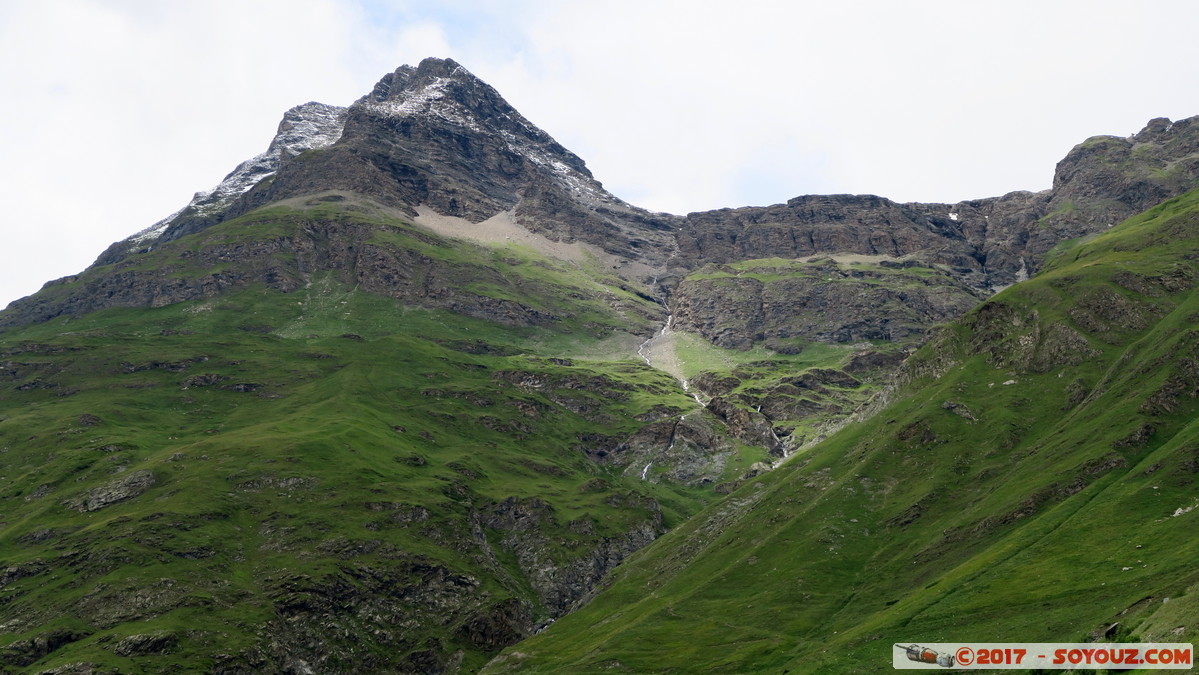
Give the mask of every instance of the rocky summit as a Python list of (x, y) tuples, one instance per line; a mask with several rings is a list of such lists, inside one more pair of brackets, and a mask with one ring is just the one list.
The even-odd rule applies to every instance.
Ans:
[(391, 72), (348, 108), (310, 102), (287, 111), (268, 147), (169, 217), (107, 248), (92, 266), (0, 311), (0, 671), (47, 673), (875, 672), (889, 666), (892, 645), (907, 641), (1194, 641), (1199, 581), (1193, 570), (1195, 363), (1193, 346), (1199, 175), (1199, 119), (1150, 121), (1137, 135), (1084, 140), (1058, 164), (1051, 189), (948, 204), (902, 204), (872, 195), (804, 195), (781, 204), (674, 215), (650, 212), (611, 196), (581, 160), (512, 108), (496, 90), (450, 59), (429, 59)]

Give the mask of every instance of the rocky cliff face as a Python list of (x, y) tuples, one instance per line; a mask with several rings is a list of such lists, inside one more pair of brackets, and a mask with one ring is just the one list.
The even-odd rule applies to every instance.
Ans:
[(948, 206), (939, 217), (874, 195), (810, 195), (797, 197), (781, 205), (720, 210), (688, 214), (686, 227), (679, 233), (680, 264), (692, 267), (705, 262), (725, 263), (740, 260), (777, 257), (794, 259), (821, 253), (844, 253), (901, 257), (915, 254), (956, 268), (964, 276), (982, 278), (984, 263), (976, 258), (961, 224), (950, 216)]
[(1172, 122), (1164, 117), (1152, 120), (1140, 132), (1130, 137), (1100, 136), (1094, 137), (1075, 147), (1057, 165), (1045, 224), (1054, 236), (1066, 238), (1102, 231), (1165, 200), (1193, 188), (1199, 175), (1199, 116)]
[[(691, 213), (677, 235), (679, 255), (671, 261), (671, 274), (681, 279), (670, 302), (679, 328), (697, 331), (718, 345), (740, 349), (792, 339), (826, 342), (852, 342), (862, 340), (911, 341), (935, 324), (956, 318), (992, 293), (1036, 273), (1048, 252), (1062, 241), (1100, 232), (1199, 183), (1199, 117), (1176, 122), (1156, 118), (1132, 138), (1095, 137), (1076, 147), (1058, 164), (1052, 189), (1036, 193), (1014, 192), (1001, 197), (946, 204), (897, 203), (871, 195), (801, 196), (780, 205)], [(798, 275), (796, 268), (779, 276), (777, 259), (807, 259), (830, 253), (844, 259), (920, 267), (934, 274), (890, 276), (885, 268), (840, 270), (833, 264), (824, 275)]]
[(929, 326), (953, 319), (975, 306), (986, 296), (957, 280), (950, 270), (909, 260), (899, 264), (885, 259), (878, 263), (839, 262), (827, 257), (808, 262), (777, 260), (749, 261), (734, 265), (706, 265), (680, 283), (671, 299), (676, 328), (697, 332), (718, 346), (743, 350), (764, 341), (769, 349), (786, 353), (790, 344), (797, 352), (805, 341), (849, 343), (876, 341), (901, 342), (917, 340)]
[(1099, 232), (1199, 183), (1199, 117), (1172, 122), (1163, 118), (1152, 120), (1143, 130), (1127, 139), (1101, 135), (1076, 146), (1057, 166), (1052, 189), (1036, 193), (1016, 192), (1000, 197), (965, 201), (954, 204), (920, 203), (899, 204), (873, 195), (805, 195), (779, 205), (690, 213), (678, 237), (680, 254), (674, 264), (689, 270), (703, 263), (774, 257), (797, 258), (820, 253), (848, 253), (905, 257), (946, 266), (962, 281), (984, 292), (1009, 285), (1036, 271), (1044, 254), (1062, 240)]

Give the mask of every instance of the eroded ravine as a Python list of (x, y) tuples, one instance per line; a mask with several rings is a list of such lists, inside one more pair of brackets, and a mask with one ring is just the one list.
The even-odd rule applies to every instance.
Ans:
[(699, 393), (691, 389), (684, 369), (685, 365), (677, 353), (676, 346), (679, 334), (673, 330), (673, 313), (667, 317), (662, 327), (653, 336), (642, 342), (637, 351), (638, 356), (649, 366), (668, 373), (678, 381), (683, 389), (701, 406), (707, 405)]

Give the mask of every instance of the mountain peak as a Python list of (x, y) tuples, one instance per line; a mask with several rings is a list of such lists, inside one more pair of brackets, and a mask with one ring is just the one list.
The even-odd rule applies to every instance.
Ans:
[(507, 149), (539, 166), (547, 168), (570, 187), (600, 201), (615, 201), (594, 179), (585, 162), (523, 116), (501, 96), (497, 90), (451, 59), (426, 58), (416, 67), (405, 65), (386, 75), (377, 83), (371, 93), (358, 100), (351, 109), (373, 118), (380, 118), (394, 122), (422, 118), (429, 122), (442, 123), (461, 132), (496, 134), (506, 143)]
[[(522, 123), (522, 132), (537, 128), (521, 116), (499, 94), (496, 90), (450, 59), (427, 58), (416, 67), (405, 65), (381, 78), (370, 93), (357, 101), (353, 106), (379, 116), (396, 118), (433, 115), (455, 124), (475, 130), (481, 130), (481, 123), (492, 118), (518, 118)], [(537, 130), (540, 136), (549, 137)]]
[(584, 161), (523, 116), (493, 88), (452, 59), (426, 58), (416, 66), (405, 65), (383, 76), (370, 92), (346, 108), (313, 102), (294, 107), (285, 114), (267, 151), (238, 165), (219, 185), (197, 194), (187, 206), (150, 227), (110, 246), (97, 260), (98, 265), (112, 264), (165, 242), (187, 236), (276, 201), (320, 192), (339, 191), (354, 193), (415, 216), (421, 208), (477, 223), (509, 210), (522, 227), (563, 243), (582, 241), (624, 258), (664, 262), (674, 249), (666, 219), (631, 206), (607, 192), (592, 175)]
[(447, 80), (453, 78), (466, 82), (484, 83), (462, 66), (451, 59), (430, 57), (422, 60), (418, 66), (402, 65), (394, 71), (383, 76), (371, 92), (365, 97), (375, 101), (386, 101), (396, 94), (409, 89), (415, 83), (428, 83), (435, 80)]

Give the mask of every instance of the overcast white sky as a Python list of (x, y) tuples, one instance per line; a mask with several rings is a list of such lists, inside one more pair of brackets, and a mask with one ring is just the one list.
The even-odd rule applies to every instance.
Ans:
[(954, 201), (1050, 187), (1054, 165), (1073, 145), (1095, 134), (1134, 134), (1151, 118), (1199, 115), (1199, 4), (1191, 0), (831, 0), (812, 1), (588, 0), (0, 0), (0, 200), (0, 306), (37, 290), (45, 281), (84, 270), (107, 245), (150, 225), (218, 182), (240, 161), (265, 150), (285, 109), (312, 100), (348, 106), (385, 73), (428, 56), (452, 57), (499, 90), (515, 107), (581, 157), (611, 192), (641, 207), (677, 213), (730, 206), (767, 205), (810, 193), (874, 193), (900, 201)]

